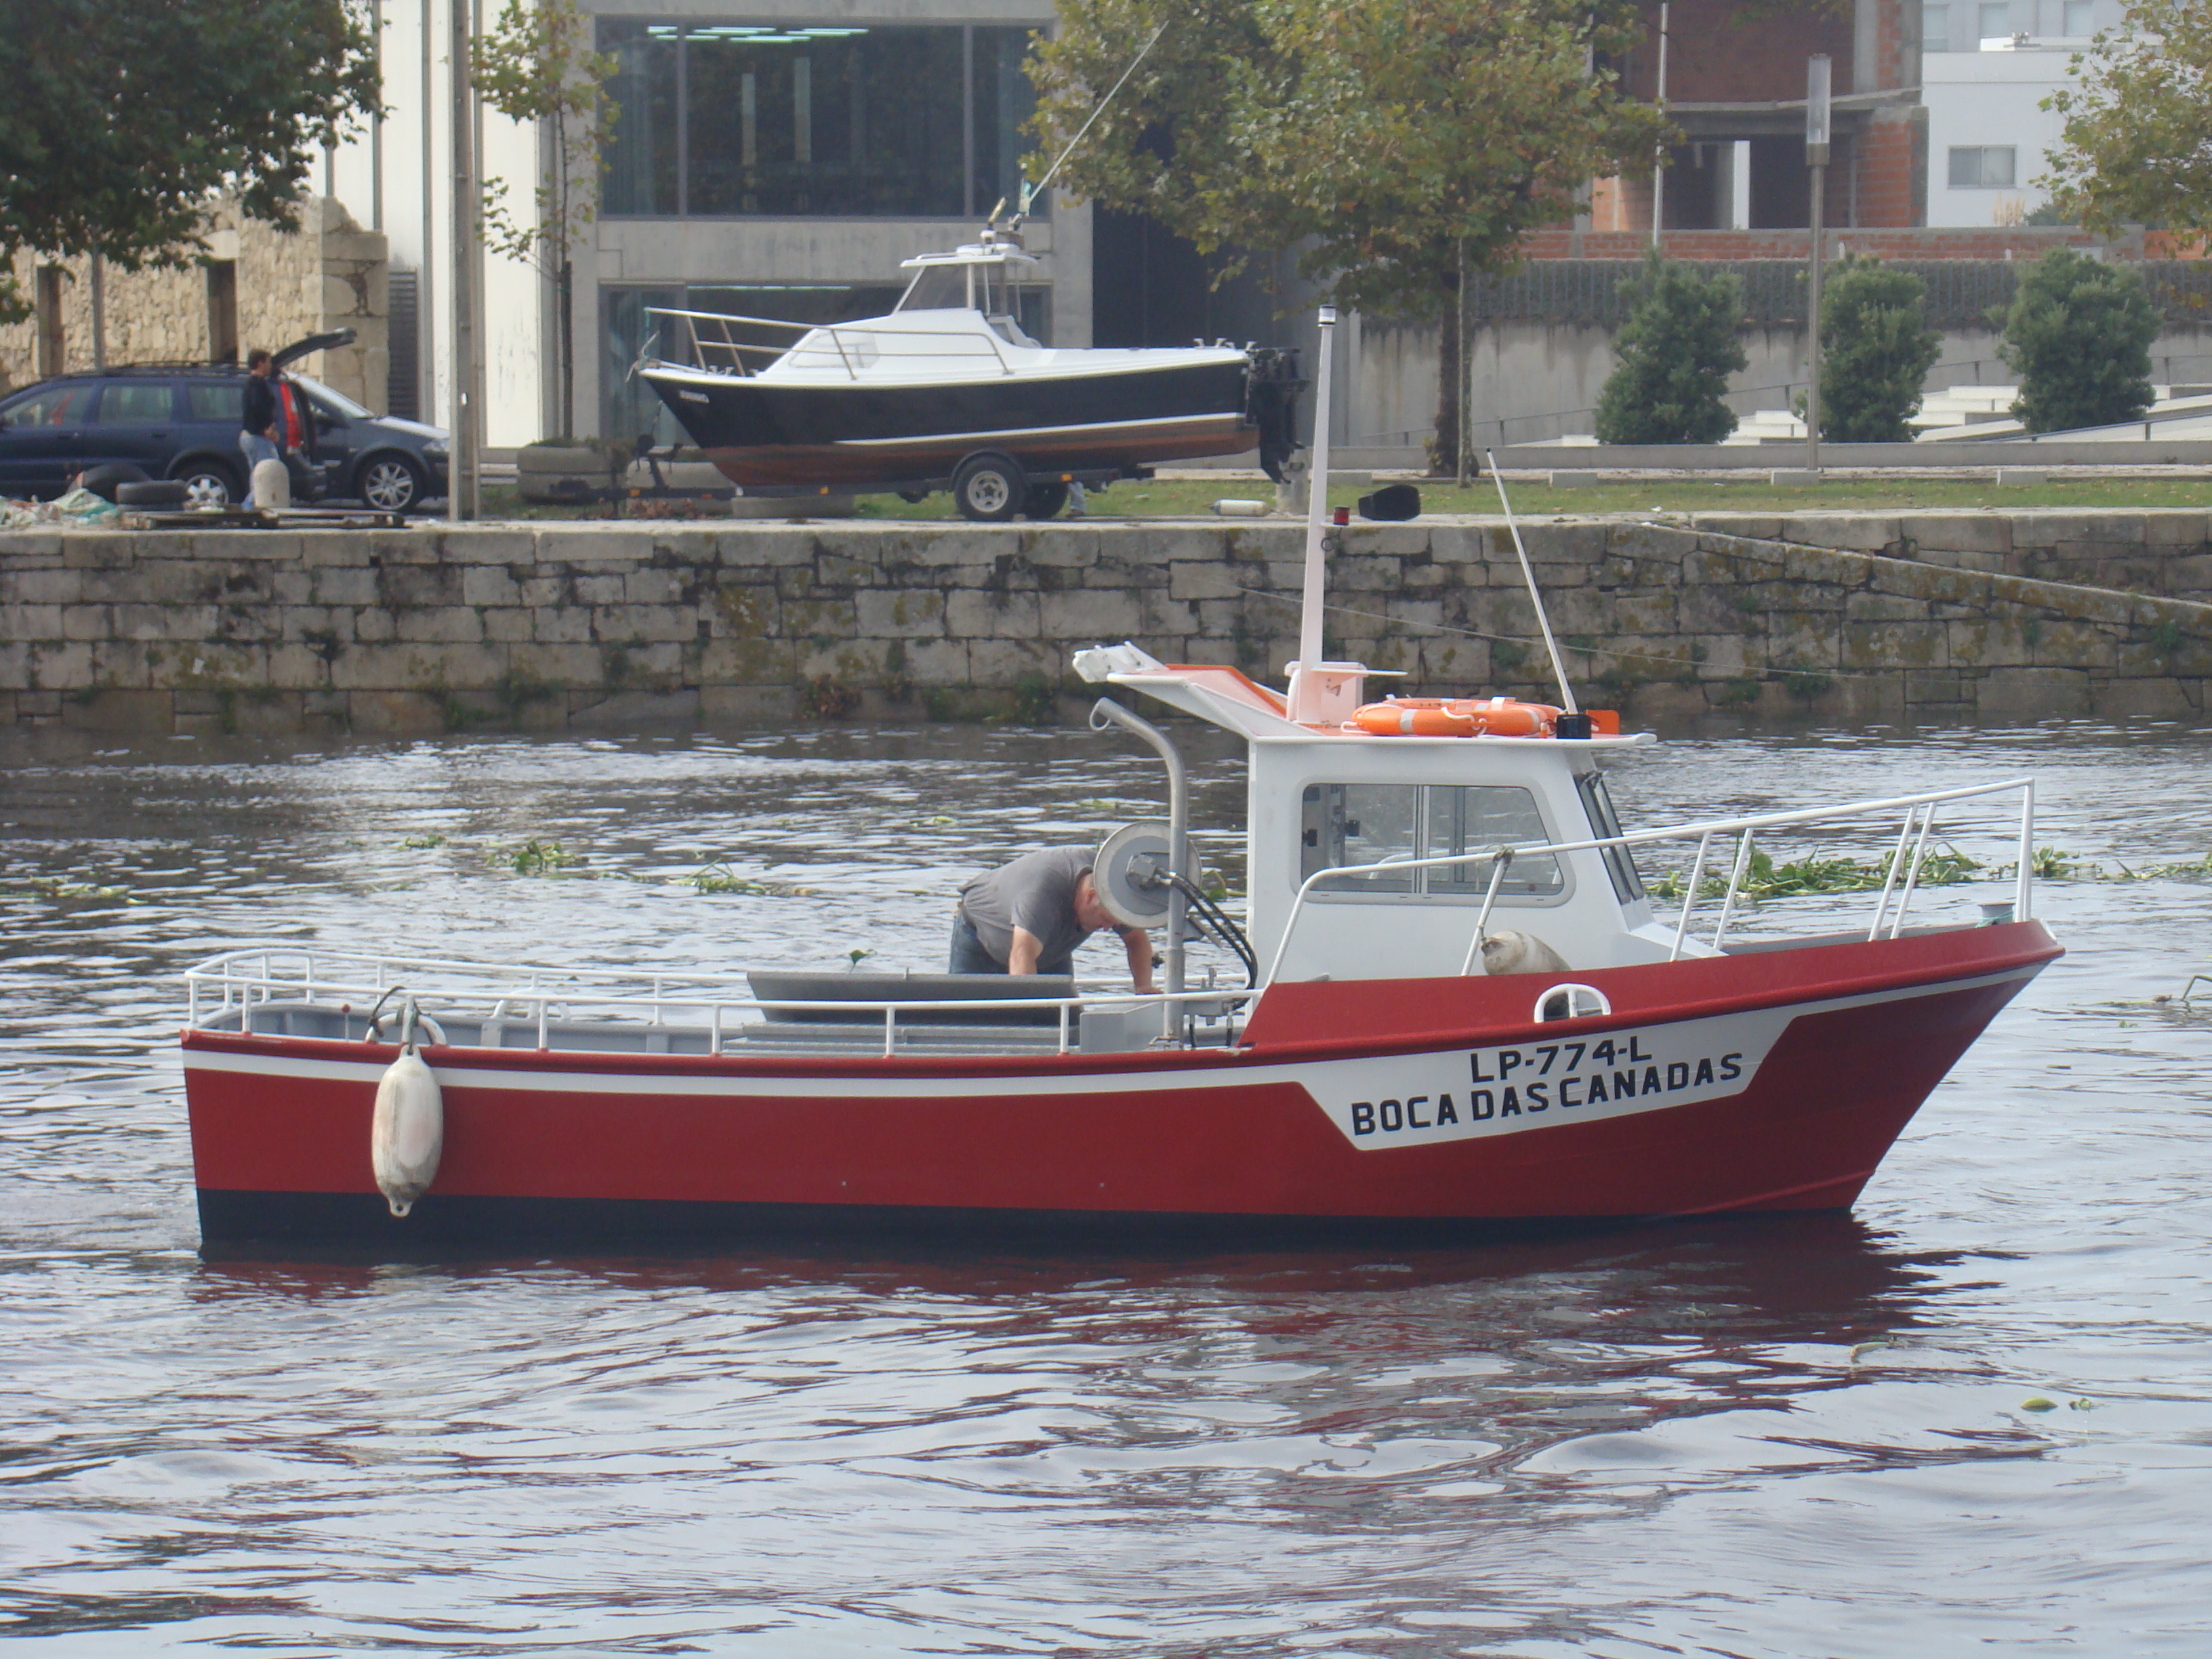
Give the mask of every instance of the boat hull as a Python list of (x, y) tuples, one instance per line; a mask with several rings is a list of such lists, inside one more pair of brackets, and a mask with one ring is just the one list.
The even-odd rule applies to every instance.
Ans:
[(2058, 951), (2038, 922), (1584, 974), (1613, 1003), (1612, 1015), (1537, 1025), (1532, 1005), (1555, 975), (1279, 985), (1261, 1000), (1239, 1049), (975, 1059), (750, 1059), (428, 1048), (444, 1094), (447, 1142), (436, 1185), (404, 1221), (388, 1215), (369, 1171), (369, 1116), (390, 1046), (190, 1030), (184, 1052), (203, 1231), (208, 1243), (254, 1240), (754, 1236), (795, 1231), (960, 1235), (1033, 1229), (1141, 1236), (1190, 1231), (1253, 1237), (1848, 1206), (1926, 1097), (1989, 1022)]
[(1260, 443), (1260, 428), (1247, 415), (1248, 365), (1240, 360), (1114, 373), (1002, 377), (909, 386), (778, 382), (770, 377), (725, 378), (644, 371), (660, 397), (712, 464), (740, 486), (808, 486), (925, 480), (946, 477), (963, 457), (985, 448), (1010, 453), (1032, 471), (1107, 471), (1247, 451)]

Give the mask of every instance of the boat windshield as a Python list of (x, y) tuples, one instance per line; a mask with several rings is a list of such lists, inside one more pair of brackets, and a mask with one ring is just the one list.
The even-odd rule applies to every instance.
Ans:
[(927, 265), (920, 270), (897, 307), (897, 310), (974, 309), (988, 315), (1012, 313), (1012, 295), (1015, 285), (1009, 282), (1007, 268), (1003, 264), (978, 262)]

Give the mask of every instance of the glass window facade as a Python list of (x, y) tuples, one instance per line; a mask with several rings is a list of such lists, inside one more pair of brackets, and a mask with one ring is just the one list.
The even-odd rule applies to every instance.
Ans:
[(1922, 7), (1922, 43), (1923, 52), (1942, 52), (1949, 50), (1949, 6), (1940, 0), (1928, 0)]
[(599, 44), (618, 64), (612, 91), (619, 107), (602, 203), (608, 216), (974, 217), (1018, 195), (1024, 143), (1019, 130), (1035, 102), (1022, 66), (1030, 31), (1021, 27), (787, 25), (729, 21), (663, 22), (603, 20)]

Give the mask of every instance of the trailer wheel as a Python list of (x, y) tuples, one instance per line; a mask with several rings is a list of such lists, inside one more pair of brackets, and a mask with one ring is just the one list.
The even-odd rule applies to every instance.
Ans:
[(1054, 481), (1030, 486), (1027, 492), (1024, 510), (1028, 518), (1035, 521), (1047, 520), (1055, 516), (1066, 507), (1070, 496), (1070, 487), (1066, 482)]
[(994, 452), (981, 452), (964, 458), (952, 477), (952, 492), (957, 507), (963, 518), (978, 522), (1002, 522), (1012, 520), (1023, 507), (1028, 495), (1024, 469), (1010, 457)]

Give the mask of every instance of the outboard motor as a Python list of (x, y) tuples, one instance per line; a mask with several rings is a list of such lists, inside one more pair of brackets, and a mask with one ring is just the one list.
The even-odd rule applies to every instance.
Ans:
[(1285, 465), (1303, 446), (1298, 435), (1297, 404), (1309, 382), (1299, 375), (1300, 351), (1297, 348), (1254, 348), (1249, 349), (1248, 399), (1246, 415), (1260, 429), (1259, 453), (1262, 469), (1273, 483), (1285, 483)]

